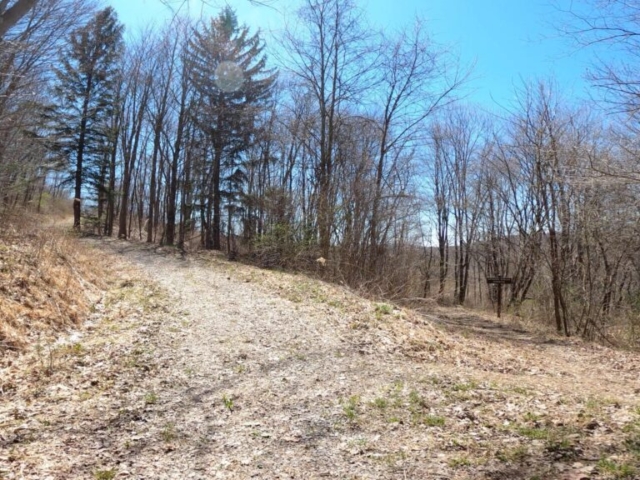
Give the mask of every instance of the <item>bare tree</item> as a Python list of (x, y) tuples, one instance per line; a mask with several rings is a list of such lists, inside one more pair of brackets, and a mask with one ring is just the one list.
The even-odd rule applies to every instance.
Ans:
[(371, 52), (365, 41), (369, 34), (361, 28), (359, 13), (351, 0), (307, 0), (299, 13), (299, 30), (290, 29), (285, 33), (284, 42), (286, 49), (285, 59), (291, 72), (309, 89), (315, 101), (318, 119), (317, 129), (313, 134), (317, 143), (315, 175), (318, 186), (317, 195), (317, 214), (318, 240), (321, 253), (326, 259), (329, 255), (334, 213), (333, 209), (335, 192), (334, 177), (336, 166), (335, 152), (338, 129), (342, 112), (350, 103), (356, 101), (360, 93), (370, 85), (367, 78), (371, 71), (371, 61), (368, 56)]
[[(71, 31), (87, 20), (93, 11), (92, 2), (83, 0), (41, 0), (4, 34), (0, 56), (0, 150), (0, 188), (3, 192), (5, 206), (10, 203), (9, 197), (18, 198), (13, 195), (22, 195), (27, 190), (32, 191), (31, 184), (47, 185), (47, 175), (61, 167), (61, 161), (57, 156), (49, 154), (26, 159), (24, 153), (30, 150), (30, 143), (37, 142), (42, 149), (48, 141), (43, 137), (46, 133), (43, 123), (44, 106), (49, 103), (49, 83), (51, 79), (52, 65), (56, 64), (58, 52)], [(70, 8), (78, 14), (73, 16), (67, 15)], [(30, 200), (30, 195), (25, 195), (25, 201)]]
[(380, 78), (377, 82), (380, 138), (376, 162), (375, 191), (370, 220), (370, 270), (375, 273), (377, 269), (377, 260), (380, 256), (379, 246), (384, 243), (384, 238), (380, 238), (380, 213), (383, 189), (383, 184), (394, 169), (395, 160), (405, 151), (420, 143), (419, 130), (425, 127), (424, 122), (442, 107), (455, 100), (454, 94), (466, 79), (466, 74), (461, 73), (457, 64), (443, 48), (438, 46), (429, 38), (421, 21), (416, 21), (413, 29), (399, 34), (397, 38), (391, 40), (383, 39), (380, 48), (381, 55), (378, 61)]
[(439, 255), (439, 267), (438, 278), (439, 282), (438, 295), (442, 296), (445, 290), (449, 269), (449, 235), (451, 200), (451, 180), (449, 168), (447, 168), (445, 135), (441, 126), (436, 124), (432, 127), (431, 134), (431, 142), (432, 154), (430, 159), (431, 163), (432, 195), (434, 205), (437, 242), (437, 246)]
[(605, 94), (605, 99), (617, 111), (636, 116), (640, 111), (640, 0), (583, 0), (579, 2), (570, 2), (568, 7), (556, 6), (564, 15), (564, 20), (558, 28), (581, 47), (589, 48), (595, 51), (596, 57), (593, 67), (587, 74), (592, 83)]
[(120, 131), (120, 141), (122, 156), (121, 200), (120, 201), (118, 238), (128, 238), (131, 223), (129, 219), (133, 181), (139, 154), (145, 118), (153, 80), (153, 73), (150, 68), (147, 60), (152, 57), (148, 42), (140, 38), (130, 47), (125, 58), (125, 64), (123, 68), (125, 83), (122, 104), (122, 127)]

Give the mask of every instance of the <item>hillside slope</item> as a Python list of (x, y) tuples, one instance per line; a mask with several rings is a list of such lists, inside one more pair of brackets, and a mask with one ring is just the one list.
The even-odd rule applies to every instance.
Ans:
[(7, 214), (0, 219), (2, 230), (0, 234), (0, 351), (20, 351), (28, 344), (36, 343), (38, 339), (56, 335), (60, 331), (78, 324), (87, 317), (93, 304), (99, 300), (105, 286), (103, 279), (109, 275), (109, 263), (96, 252), (85, 248), (70, 234), (59, 227), (59, 223), (64, 223), (64, 219), (53, 216), (35, 216), (22, 212), (12, 216)]
[(640, 356), (579, 342), (543, 337), (476, 317), (461, 309), (441, 310), (425, 315), (367, 301), (342, 288), (300, 276), (260, 270), (228, 262), (215, 255), (182, 258), (173, 251), (112, 240), (95, 241), (93, 247), (109, 254), (121, 280), (113, 285), (86, 328), (68, 341), (52, 345), (50, 357), (34, 352), (3, 366), (0, 412), (0, 470), (5, 478), (58, 479), (92, 478), (237, 479), (258, 478), (335, 479), (555, 479), (638, 478), (640, 470), (640, 410), (638, 405)]

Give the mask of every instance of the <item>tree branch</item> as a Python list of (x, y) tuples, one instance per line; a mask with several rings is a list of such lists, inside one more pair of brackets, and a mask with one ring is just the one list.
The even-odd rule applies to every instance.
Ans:
[(13, 6), (0, 15), (0, 38), (2, 37), (30, 11), (34, 8), (38, 0), (18, 0)]

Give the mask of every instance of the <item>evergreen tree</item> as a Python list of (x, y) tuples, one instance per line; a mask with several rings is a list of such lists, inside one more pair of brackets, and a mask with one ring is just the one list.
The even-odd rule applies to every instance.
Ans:
[(81, 201), (83, 187), (88, 179), (98, 191), (98, 197), (104, 197), (106, 163), (113, 156), (109, 154), (115, 146), (110, 120), (115, 110), (115, 89), (119, 74), (118, 68), (123, 46), (122, 37), (123, 28), (113, 8), (109, 7), (98, 12), (88, 24), (72, 33), (69, 43), (60, 60), (61, 66), (55, 71), (56, 77), (54, 93), (57, 104), (50, 111), (50, 121), (56, 140), (57, 149), (70, 165), (74, 187), (74, 228), (80, 228)]
[[(258, 116), (269, 100), (276, 77), (275, 72), (266, 68), (266, 57), (263, 53), (264, 45), (258, 33), (251, 35), (246, 26), (239, 26), (235, 11), (227, 6), (210, 24), (195, 32), (189, 47), (189, 63), (191, 80), (200, 99), (200, 108), (196, 115), (199, 126), (209, 139), (213, 158), (206, 190), (210, 193), (204, 216), (205, 247), (219, 250), (221, 246), (221, 205), (225, 192), (221, 184), (237, 184), (229, 180), (241, 178), (237, 171), (237, 159), (251, 144), (258, 128), (257, 123)], [(228, 179), (224, 176), (223, 167), (229, 171)]]

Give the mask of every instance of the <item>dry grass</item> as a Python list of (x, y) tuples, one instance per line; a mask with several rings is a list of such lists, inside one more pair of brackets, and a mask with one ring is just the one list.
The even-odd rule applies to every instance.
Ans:
[(77, 324), (83, 320), (101, 295), (102, 282), (101, 277), (107, 263), (78, 242), (74, 235), (66, 232), (59, 225), (62, 219), (15, 213), (10, 215), (5, 214), (0, 220), (3, 227), (0, 233), (0, 350), (21, 350), (36, 337), (52, 335)]
[[(225, 260), (223, 255), (205, 251), (184, 260), (170, 250), (114, 243), (118, 253), (135, 260), (189, 309), (194, 331), (187, 335), (182, 361), (195, 368), (187, 389), (195, 400), (190, 405), (182, 388), (174, 392), (175, 403), (166, 406), (162, 419), (182, 443), (165, 463), (165, 471), (190, 457), (202, 462), (203, 478), (264, 478), (288, 475), (297, 478), (429, 478), (514, 480), (551, 479), (558, 480), (640, 478), (638, 396), (639, 355), (572, 339), (566, 339), (545, 331), (533, 332), (508, 317), (496, 322), (495, 317), (458, 307), (446, 309), (435, 302), (418, 302), (419, 311), (384, 302), (368, 300), (341, 286), (275, 270), (261, 270)], [(215, 443), (206, 435), (216, 431)], [(254, 452), (268, 452), (264, 458)]]
[(225, 260), (221, 254), (207, 253), (183, 257), (174, 249), (108, 239), (86, 241), (112, 254), (112, 274), (105, 280), (108, 292), (79, 335), (82, 341), (53, 345), (53, 369), (34, 349), (0, 370), (0, 388), (6, 400), (0, 403), (0, 478), (12, 479), (83, 479), (115, 474), (116, 478), (300, 478), (502, 480), (608, 480), (640, 477), (639, 355), (570, 339), (534, 333), (504, 319), (500, 323), (488, 315), (421, 302), (419, 311), (363, 298), (345, 288), (299, 275), (257, 269)]
[[(113, 462), (111, 448), (124, 449), (123, 454), (131, 453), (145, 441), (139, 436), (132, 440), (128, 430), (122, 427), (139, 418), (146, 424), (145, 412), (151, 412), (164, 401), (166, 387), (157, 383), (170, 361), (166, 356), (175, 354), (176, 331), (184, 325), (185, 319), (171, 310), (165, 295), (138, 274), (136, 270), (112, 257), (108, 266), (104, 266), (104, 254), (92, 249), (90, 257), (100, 271), (104, 269), (105, 292), (86, 321), (70, 332), (35, 344), (31, 342), (18, 354), (0, 355), (0, 479), (57, 480), (111, 478), (118, 472), (118, 462)], [(155, 439), (165, 445), (159, 431), (153, 431)], [(92, 247), (83, 241), (80, 246), (85, 253)], [(161, 346), (167, 349), (166, 354), (155, 349)], [(110, 455), (103, 456), (107, 444)], [(166, 425), (166, 420), (161, 419), (161, 425)]]

